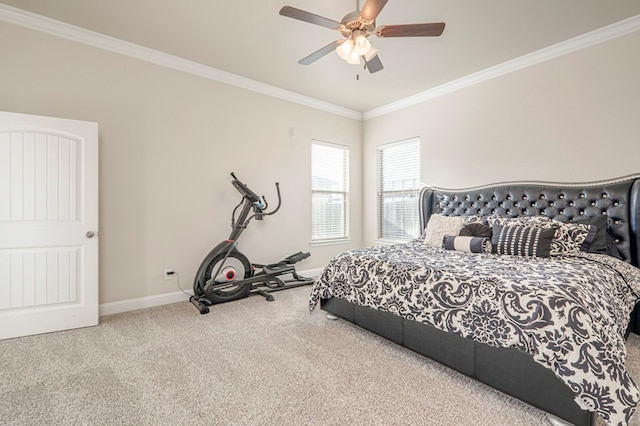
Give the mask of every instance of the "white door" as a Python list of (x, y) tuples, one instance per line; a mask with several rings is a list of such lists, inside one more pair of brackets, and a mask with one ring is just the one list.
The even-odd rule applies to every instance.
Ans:
[(10, 113), (0, 111), (0, 339), (10, 338), (94, 325), (98, 322), (98, 123)]

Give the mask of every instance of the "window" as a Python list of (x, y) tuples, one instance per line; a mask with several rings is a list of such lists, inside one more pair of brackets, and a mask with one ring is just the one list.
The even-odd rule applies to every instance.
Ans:
[(349, 170), (349, 149), (345, 146), (313, 141), (312, 146), (312, 242), (328, 242), (332, 240), (339, 240), (348, 238)]
[(397, 241), (407, 241), (420, 235), (418, 206), (420, 187), (420, 142), (417, 138), (401, 142), (385, 145), (378, 147), (377, 159), (378, 183), (378, 238), (382, 240)]

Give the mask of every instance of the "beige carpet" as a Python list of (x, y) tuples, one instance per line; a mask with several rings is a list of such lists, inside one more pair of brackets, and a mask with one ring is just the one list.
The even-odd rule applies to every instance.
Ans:
[[(16, 339), (0, 341), (0, 424), (15, 425), (411, 425), (547, 425), (543, 413), (429, 360), (341, 320), (329, 322), (322, 311), (307, 312), (308, 286), (277, 293), (275, 302), (267, 302), (259, 296), (214, 306), (210, 314), (201, 316), (191, 304), (183, 303), (105, 317), (97, 327)], [(633, 335), (629, 342), (629, 366), (635, 378), (640, 379), (640, 337)], [(636, 414), (633, 424), (640, 425)]]

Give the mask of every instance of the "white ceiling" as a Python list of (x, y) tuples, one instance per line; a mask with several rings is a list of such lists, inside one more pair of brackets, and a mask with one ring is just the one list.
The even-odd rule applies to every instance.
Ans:
[(378, 51), (385, 69), (372, 75), (356, 65), (348, 65), (333, 53), (308, 66), (299, 65), (297, 61), (342, 36), (336, 31), (278, 15), (281, 6), (288, 5), (338, 21), (356, 9), (356, 0), (311, 1), (305, 0), (0, 0), (0, 2), (77, 26), (203, 64), (224, 71), (359, 112), (369, 111), (451, 81), (636, 15), (640, 14), (640, 0), (390, 0), (377, 18), (377, 25), (431, 22), (446, 22), (446, 27), (442, 37), (370, 39)]

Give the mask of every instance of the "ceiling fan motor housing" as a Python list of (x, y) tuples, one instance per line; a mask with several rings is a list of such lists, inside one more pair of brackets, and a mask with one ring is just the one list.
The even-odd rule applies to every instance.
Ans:
[(362, 30), (367, 32), (371, 32), (375, 30), (375, 21), (367, 21), (361, 18), (360, 11), (354, 11), (344, 16), (341, 21), (342, 26), (338, 29), (344, 37), (349, 38), (354, 30)]

